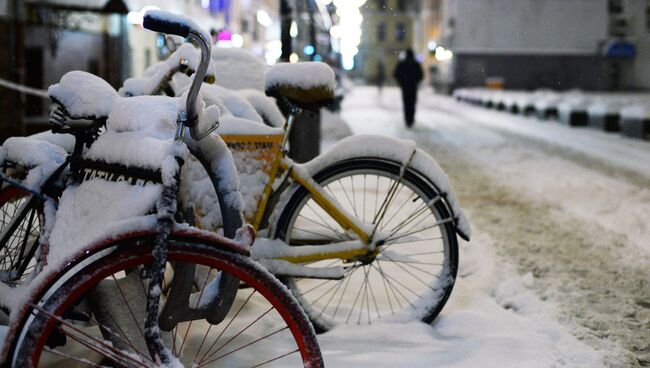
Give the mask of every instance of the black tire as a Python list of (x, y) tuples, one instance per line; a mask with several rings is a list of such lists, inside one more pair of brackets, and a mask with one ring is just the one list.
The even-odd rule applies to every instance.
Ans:
[[(151, 362), (141, 329), (146, 289), (147, 265), (153, 263), (151, 240), (137, 244), (111, 245), (109, 254), (104, 250), (87, 257), (60, 276), (41, 295), (37, 306), (31, 304), (13, 343), (12, 366), (27, 366), (50, 367), (75, 366), (83, 359), (110, 366), (139, 366), (138, 361)], [(314, 331), (299, 305), (282, 284), (263, 268), (249, 258), (232, 252), (193, 243), (184, 243), (176, 241), (169, 246), (168, 262), (176, 267), (183, 263), (207, 266), (211, 270), (199, 280), (209, 280), (212, 270), (235, 276), (250, 287), (240, 290), (228, 315), (221, 323), (213, 325), (204, 320), (196, 320), (180, 323), (163, 337), (169, 350), (187, 366), (191, 362), (203, 366), (279, 366), (322, 367), (323, 363)], [(197, 306), (208, 286), (198, 287), (195, 277), (195, 292)], [(99, 298), (108, 288), (116, 289), (113, 298)], [(204, 335), (187, 331), (199, 329)]]
[[(407, 313), (409, 318), (418, 319), (426, 323), (431, 323), (443, 308), (451, 293), (457, 272), (458, 258), (458, 248), (454, 222), (443, 200), (436, 200), (427, 208), (427, 203), (438, 197), (439, 191), (431, 182), (414, 170), (408, 169), (393, 201), (388, 207), (388, 212), (397, 206), (395, 216), (391, 218), (376, 219), (377, 200), (389, 186), (399, 178), (401, 164), (382, 158), (353, 158), (333, 164), (314, 175), (314, 180), (324, 187), (330, 196), (339, 197), (338, 201), (347, 212), (353, 214), (367, 224), (379, 223), (379, 235), (389, 241), (379, 247), (379, 254), (362, 259), (322, 261), (308, 265), (314, 267), (346, 266), (346, 277), (342, 280), (287, 279), (283, 280), (302, 304), (318, 333), (326, 331), (341, 323), (369, 324), (377, 319)], [(350, 236), (313, 201), (308, 191), (302, 187), (298, 187), (287, 193), (290, 197), (283, 208), (276, 225), (275, 237), (295, 246), (350, 240)], [(409, 243), (407, 238), (431, 233), (439, 235), (440, 240), (426, 238)], [(345, 192), (345, 183), (350, 183), (353, 188), (362, 178), (364, 183), (361, 191)], [(355, 272), (363, 267), (363, 280), (353, 280)], [(367, 198), (371, 197), (375, 189), (375, 204), (367, 204)], [(434, 224), (432, 228), (419, 231), (422, 221), (427, 226)], [(376, 184), (368, 185), (368, 175), (376, 179)], [(402, 220), (399, 215), (412, 210), (414, 212)], [(350, 284), (354, 285), (362, 282), (362, 287), (349, 289)], [(335, 189), (338, 185), (343, 189), (344, 195)], [(345, 310), (345, 316), (337, 315), (340, 310)], [(406, 238), (397, 237), (404, 232)], [(385, 294), (377, 299), (378, 292)]]

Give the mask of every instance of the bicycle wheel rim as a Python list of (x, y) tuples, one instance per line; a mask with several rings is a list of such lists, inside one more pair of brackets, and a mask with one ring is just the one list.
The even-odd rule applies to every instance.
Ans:
[[(231, 253), (200, 246), (183, 244), (169, 248), (169, 262), (183, 262), (218, 266), (220, 270), (236, 276), (248, 284), (255, 294), (263, 297), (286, 325), (279, 336), (289, 337), (295, 345), (295, 350), (283, 351), (275, 355), (261, 357), (253, 364), (239, 365), (232, 363), (245, 354), (251, 354), (251, 349), (245, 346), (242, 350), (233, 349), (237, 352), (237, 357), (222, 352), (215, 356), (214, 344), (202, 341), (196, 353), (192, 351), (188, 353), (198, 359), (204, 343), (210, 346), (202, 360), (194, 362), (199, 366), (224, 366), (220, 356), (227, 356), (226, 366), (287, 366), (288, 357), (294, 366), (315, 367), (323, 366), (315, 336), (308, 320), (284, 288), (274, 277), (245, 257)], [(61, 317), (67, 311), (98, 282), (124, 270), (147, 264), (153, 262), (150, 246), (129, 247), (126, 252), (120, 251), (99, 259), (84, 267), (84, 270), (92, 270), (89, 274), (79, 272), (68, 279), (54, 291), (45, 292), (46, 299), (32, 309), (32, 314), (27, 322), (26, 332), (17, 343), (16, 350), (18, 364), (33, 364), (33, 366), (47, 366), (41, 356), (46, 350), (46, 344), (57, 324), (64, 324), (61, 320), (50, 315)], [(69, 290), (63, 300), (56, 300), (65, 290)], [(251, 309), (247, 299), (243, 306), (232, 307)], [(190, 344), (186, 334), (180, 344)], [(127, 359), (126, 363), (138, 366), (137, 362)], [(261, 317), (260, 321), (269, 322), (266, 315)], [(177, 336), (184, 334), (178, 327)], [(223, 336), (229, 335), (222, 333), (215, 343)], [(126, 365), (123, 360), (115, 363)], [(178, 350), (186, 352), (181, 345)], [(34, 317), (34, 311), (41, 316)], [(232, 325), (228, 323), (223, 330)], [(174, 351), (178, 346), (170, 347)], [(194, 322), (189, 322), (190, 329)], [(147, 362), (146, 357), (140, 360)], [(113, 352), (108, 351), (105, 356)], [(127, 344), (126, 337), (123, 342)], [(277, 344), (277, 339), (272, 341)]]
[[(17, 281), (25, 278), (30, 275), (35, 267), (35, 261), (31, 259), (30, 254), (36, 249), (31, 249), (37, 242), (40, 231), (40, 220), (41, 210), (34, 208), (30, 208), (15, 230), (12, 235), (5, 244), (0, 244), (0, 272), (5, 273), (4, 278), (8, 281)], [(5, 231), (10, 225), (16, 216), (18, 216), (22, 206), (27, 204), (29, 200), (29, 193), (19, 188), (10, 186), (0, 191), (0, 234), (4, 234)]]
[[(350, 282), (348, 270), (344, 279), (330, 281), (289, 278), (284, 281), (297, 297), (318, 331), (326, 331), (339, 324), (370, 324), (379, 319), (392, 318), (400, 320), (417, 319), (429, 323), (437, 316), (450, 296), (457, 270), (458, 257), (456, 236), (449, 212), (442, 201), (438, 200), (430, 208), (436, 222), (443, 222), (438, 228), (436, 249), (428, 249), (426, 243), (419, 246), (425, 250), (410, 252), (417, 255), (419, 261), (424, 257), (428, 259), (420, 263), (441, 263), (438, 269), (429, 271), (441, 280), (436, 282), (433, 275), (412, 268), (410, 272), (418, 275), (408, 275), (410, 266), (397, 267), (397, 274), (407, 275), (406, 281), (393, 276), (379, 257), (368, 265), (353, 269), (357, 279)], [(365, 173), (370, 173), (398, 180), (400, 173), (401, 165), (387, 160), (372, 158), (363, 158), (345, 161), (331, 166), (314, 175), (314, 179), (325, 188), (341, 179)], [(313, 202), (305, 189), (299, 188), (292, 196), (279, 219), (276, 235), (291, 244), (293, 227), (308, 202)], [(438, 189), (409, 168), (402, 179), (417, 198), (434, 199), (438, 194)], [(330, 196), (335, 197), (344, 209), (362, 219), (369, 216), (353, 209), (351, 205), (359, 202), (359, 192), (341, 195), (325, 189)], [(329, 222), (325, 227), (333, 237), (332, 227), (338, 226), (312, 203), (309, 209), (311, 213), (320, 213), (317, 220)], [(347, 266), (344, 262), (323, 261), (309, 266)], [(363, 280), (368, 280), (365, 285), (380, 286), (371, 291), (369, 286), (359, 286), (359, 273), (363, 273)], [(426, 252), (438, 252), (445, 258), (440, 262), (439, 256), (419, 254)], [(431, 281), (429, 290), (422, 280)], [(345, 284), (357, 284), (356, 290)], [(374, 274), (383, 276), (369, 279)], [(403, 209), (413, 208), (405, 204)], [(383, 292), (383, 302), (376, 301), (381, 298)], [(342, 232), (341, 227), (333, 229)], [(347, 293), (352, 296), (342, 296)]]

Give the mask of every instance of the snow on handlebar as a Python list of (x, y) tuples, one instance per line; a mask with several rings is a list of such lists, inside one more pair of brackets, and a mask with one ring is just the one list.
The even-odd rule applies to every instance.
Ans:
[(190, 128), (190, 134), (194, 140), (200, 140), (206, 136), (216, 128), (216, 123), (212, 128), (208, 129), (204, 132), (199, 132), (198, 126), (198, 116), (196, 112), (196, 102), (200, 88), (206, 74), (210, 60), (211, 48), (210, 36), (193, 21), (187, 17), (158, 10), (150, 10), (145, 13), (143, 23), (143, 27), (153, 31), (176, 35), (188, 38), (196, 43), (201, 50), (201, 60), (188, 94), (186, 108), (187, 120), (184, 124)]

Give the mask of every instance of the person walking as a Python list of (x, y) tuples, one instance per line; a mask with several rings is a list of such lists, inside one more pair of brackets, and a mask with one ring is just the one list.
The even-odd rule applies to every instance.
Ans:
[(397, 81), (401, 89), (402, 95), (404, 115), (406, 126), (410, 128), (414, 123), (417, 98), (417, 91), (419, 83), (423, 80), (423, 72), (420, 64), (415, 58), (413, 50), (409, 48), (405, 52), (405, 57), (397, 65), (394, 71), (393, 76)]
[(378, 89), (378, 93), (381, 97), (383, 88), (385, 81), (385, 68), (383, 62), (379, 61), (377, 65), (377, 71), (375, 80)]

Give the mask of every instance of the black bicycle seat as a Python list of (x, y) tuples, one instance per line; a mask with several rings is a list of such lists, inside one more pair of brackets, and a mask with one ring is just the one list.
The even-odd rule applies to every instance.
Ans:
[(315, 110), (331, 104), (335, 100), (334, 89), (335, 78), (334, 74), (329, 66), (320, 62), (305, 62), (296, 64), (284, 63), (278, 64), (268, 69), (266, 76), (266, 95), (280, 99), (286, 99), (292, 104), (304, 109)]

